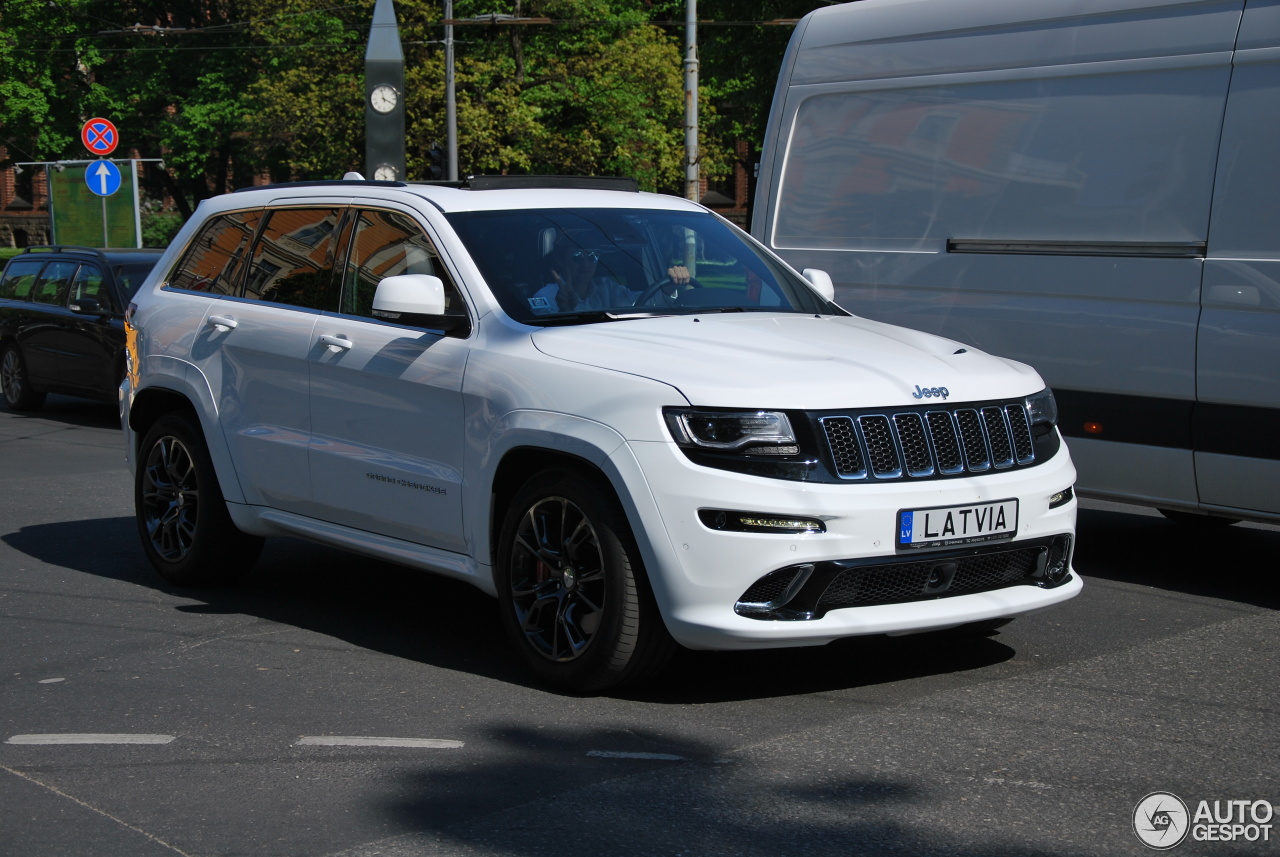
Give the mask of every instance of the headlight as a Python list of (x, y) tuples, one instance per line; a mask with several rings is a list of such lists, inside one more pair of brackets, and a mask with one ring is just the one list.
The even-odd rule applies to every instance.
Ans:
[(799, 451), (797, 440), (787, 415), (778, 411), (715, 411), (672, 408), (664, 411), (666, 422), (677, 444), (683, 447), (730, 452), (745, 451), (754, 454), (794, 455)]
[(1031, 426), (1044, 424), (1051, 425), (1057, 424), (1058, 412), (1055, 399), (1050, 389), (1045, 389), (1026, 398), (1025, 402)]

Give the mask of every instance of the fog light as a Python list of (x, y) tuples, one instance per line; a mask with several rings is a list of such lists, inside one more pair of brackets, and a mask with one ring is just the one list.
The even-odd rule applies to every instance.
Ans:
[(1054, 509), (1064, 505), (1072, 500), (1074, 495), (1073, 491), (1073, 487), (1069, 486), (1068, 488), (1056, 493), (1049, 498), (1048, 509)]
[(703, 509), (698, 512), (702, 524), (714, 530), (740, 532), (784, 533), (797, 534), (826, 532), (825, 524), (821, 520), (815, 519), (780, 516), (765, 513), (708, 509)]

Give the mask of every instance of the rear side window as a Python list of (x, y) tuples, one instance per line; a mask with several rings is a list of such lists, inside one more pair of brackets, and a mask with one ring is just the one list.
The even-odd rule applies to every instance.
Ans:
[[(261, 209), (226, 214), (216, 217), (203, 227), (183, 257), (169, 283), (172, 288), (228, 295), (237, 294), (243, 259), (256, 231), (262, 216)], [(140, 279), (130, 285), (135, 291)]]
[(64, 302), (70, 283), (79, 263), (74, 261), (51, 261), (44, 269), (36, 282), (33, 292), (33, 300), (39, 303), (56, 305)]
[(424, 274), (439, 277), (445, 283), (446, 311), (449, 315), (465, 315), (464, 304), (433, 244), (416, 221), (404, 214), (391, 211), (368, 209), (358, 211), (355, 221), (355, 232), (342, 285), (340, 312), (372, 318), (372, 302), (379, 281), (384, 278), (404, 274)]
[(272, 211), (254, 248), (245, 289), (245, 297), (296, 306), (332, 310), (336, 305), (336, 287), (333, 274), (336, 241), (335, 234), (342, 209), (334, 208), (287, 208)]
[(8, 267), (0, 284), (0, 298), (5, 298), (21, 300), (29, 300), (33, 287), (45, 259), (19, 259), (11, 262)]

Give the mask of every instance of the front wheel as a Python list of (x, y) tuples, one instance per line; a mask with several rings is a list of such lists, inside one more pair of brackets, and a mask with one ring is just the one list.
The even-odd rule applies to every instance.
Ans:
[(178, 586), (213, 586), (234, 582), (252, 568), (261, 549), (263, 540), (237, 530), (229, 515), (204, 439), (198, 425), (187, 415), (171, 414), (161, 417), (145, 435), (139, 450), (135, 481), (135, 507), (137, 524), (145, 553), (155, 569), (166, 580)]
[(503, 623), (522, 660), (546, 683), (578, 692), (594, 692), (639, 681), (657, 672), (677, 649), (663, 622), (644, 573), (633, 537), (620, 506), (607, 484), (569, 471), (553, 470), (534, 475), (518, 492), (505, 517), (499, 541), (496, 578)]
[(47, 394), (32, 389), (21, 352), (16, 344), (10, 343), (4, 350), (0, 360), (0, 387), (8, 410), (19, 412), (37, 410), (43, 403)]

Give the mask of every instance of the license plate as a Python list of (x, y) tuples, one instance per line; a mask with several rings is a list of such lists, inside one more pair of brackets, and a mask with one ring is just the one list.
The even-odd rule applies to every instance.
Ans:
[(933, 547), (958, 546), (1010, 538), (1016, 534), (1018, 525), (1018, 499), (1009, 499), (977, 504), (899, 511), (897, 545), (899, 552)]

